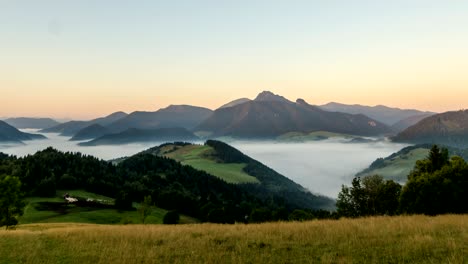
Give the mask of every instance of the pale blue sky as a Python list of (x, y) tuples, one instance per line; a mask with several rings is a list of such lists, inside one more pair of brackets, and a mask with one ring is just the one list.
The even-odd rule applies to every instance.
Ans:
[(466, 107), (461, 97), (468, 99), (468, 1), (172, 1), (66, 1), (30, 0), (0, 1), (0, 86), (5, 96), (0, 99), (0, 116), (25, 115), (43, 115), (92, 117), (118, 110), (153, 110), (171, 103), (185, 103), (215, 108), (227, 101), (241, 97), (251, 97), (263, 90), (271, 90), (292, 99), (301, 97), (315, 104), (336, 101), (347, 103), (381, 104), (441, 111)]

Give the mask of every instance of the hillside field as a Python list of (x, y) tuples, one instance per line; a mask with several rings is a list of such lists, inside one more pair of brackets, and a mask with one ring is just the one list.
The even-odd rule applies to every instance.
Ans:
[[(46, 223), (68, 223), (111, 224), (121, 224), (130, 223), (137, 224), (141, 223), (141, 218), (136, 208), (140, 208), (138, 203), (133, 203), (134, 210), (121, 211), (113, 208), (114, 199), (81, 190), (62, 190), (57, 192), (57, 196), (48, 198), (40, 197), (29, 197), (26, 199), (27, 203), (23, 215), (19, 219), (19, 224)], [(83, 200), (89, 198), (103, 201), (103, 206), (94, 207), (92, 206), (79, 206), (72, 204), (66, 204), (61, 196), (66, 193)], [(162, 224), (164, 215), (168, 212), (166, 210), (153, 206), (150, 215), (146, 218), (145, 223), (152, 224)], [(198, 220), (181, 214), (180, 223), (197, 223)]]
[[(243, 163), (222, 163), (214, 159), (211, 154), (214, 150), (209, 146), (189, 145), (181, 147), (179, 146), (173, 151), (174, 146), (170, 146), (166, 147), (168, 153), (164, 154), (164, 156), (174, 159), (182, 163), (182, 164), (191, 166), (199, 170), (202, 170), (215, 176), (220, 178), (229, 183), (259, 183), (259, 180), (243, 171), (247, 164)], [(162, 149), (164, 152), (164, 147)]]
[(196, 224), (171, 226), (155, 225), (132, 225), (58, 224), (39, 224), (19, 225), (16, 230), (0, 230), (0, 263), (169, 263), (466, 263), (468, 255), (468, 215), (446, 215), (437, 217), (421, 216), (376, 217), (356, 219), (327, 220), (304, 222), (223, 225), (209, 224)]
[(392, 158), (392, 159), (384, 161), (384, 165), (382, 167), (370, 170), (360, 174), (358, 176), (380, 175), (386, 179), (390, 179), (399, 182), (406, 182), (408, 176), (418, 160), (422, 160), (427, 157), (429, 153), (428, 149), (421, 148), (417, 148), (412, 150), (407, 153), (403, 153)]

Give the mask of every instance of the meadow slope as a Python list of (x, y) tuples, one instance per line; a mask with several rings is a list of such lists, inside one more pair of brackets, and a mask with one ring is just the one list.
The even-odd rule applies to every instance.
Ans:
[(40, 224), (22, 225), (12, 231), (0, 230), (0, 263), (239, 263), (466, 263), (468, 254), (468, 215), (446, 215), (437, 217), (419, 216), (375, 217), (369, 218), (314, 221), (299, 223), (281, 223), (222, 225), (204, 224), (169, 226), (157, 225), (135, 225), (117, 226), (82, 224)]

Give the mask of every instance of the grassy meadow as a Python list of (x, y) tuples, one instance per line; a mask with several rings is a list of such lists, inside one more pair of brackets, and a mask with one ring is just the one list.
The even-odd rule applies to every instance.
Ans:
[[(141, 223), (141, 217), (137, 210), (123, 211), (113, 209), (114, 199), (81, 190), (63, 190), (57, 192), (56, 197), (45, 198), (43, 197), (28, 197), (26, 200), (27, 204), (24, 210), (24, 214), (19, 219), (19, 224), (44, 223), (70, 223), (125, 224), (137, 224)], [(110, 206), (97, 207), (79, 206), (72, 204), (66, 204), (61, 195), (68, 193), (73, 197), (84, 199), (90, 198), (90, 199), (103, 201), (104, 205)], [(163, 218), (167, 211), (153, 206), (150, 215), (145, 219), (145, 223), (150, 224), (163, 224)], [(181, 214), (180, 223), (197, 223), (198, 220)], [(140, 204), (134, 203), (133, 207), (138, 208)]]
[(239, 263), (468, 263), (468, 215), (445, 215), (435, 217), (419, 216), (376, 217), (357, 219), (325, 220), (305, 222), (224, 225), (208, 224), (196, 224), (171, 226), (155, 225), (131, 225), (59, 224), (39, 224), (19, 225), (15, 231), (0, 230), (0, 263)]
[(236, 184), (239, 183), (259, 183), (258, 179), (244, 172), (244, 169), (247, 164), (237, 163), (221, 163), (215, 160), (210, 154), (214, 151), (210, 146), (190, 145), (186, 146), (178, 146), (176, 151), (172, 151), (173, 146), (165, 147), (172, 150), (165, 155), (164, 156), (177, 160), (183, 164), (191, 166), (199, 170), (201, 170), (222, 179), (227, 182)]
[(423, 148), (420, 148), (409, 151), (408, 153), (399, 155), (390, 160), (386, 160), (385, 164), (382, 168), (374, 169), (360, 176), (373, 175), (381, 175), (386, 179), (390, 179), (401, 182), (405, 182), (409, 174), (414, 167), (417, 160), (422, 160), (428, 156), (429, 150)]

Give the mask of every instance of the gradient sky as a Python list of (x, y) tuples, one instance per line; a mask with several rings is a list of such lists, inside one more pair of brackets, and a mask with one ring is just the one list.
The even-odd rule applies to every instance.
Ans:
[(189, 104), (216, 108), (228, 101), (242, 97), (254, 98), (260, 91), (269, 90), (291, 99), (302, 98), (312, 104), (320, 104), (332, 101), (372, 105), (383, 104), (396, 107), (438, 111), (454, 110), (468, 107), (468, 1), (413, 0), (369, 1), (326, 0), (320, 1), (242, 1), (199, 0), (183, 1), (126, 1), (110, 0), (48, 1), (0, 0), (0, 117), (13, 116), (46, 116), (85, 119), (105, 115), (115, 111), (156, 110), (171, 104)]

